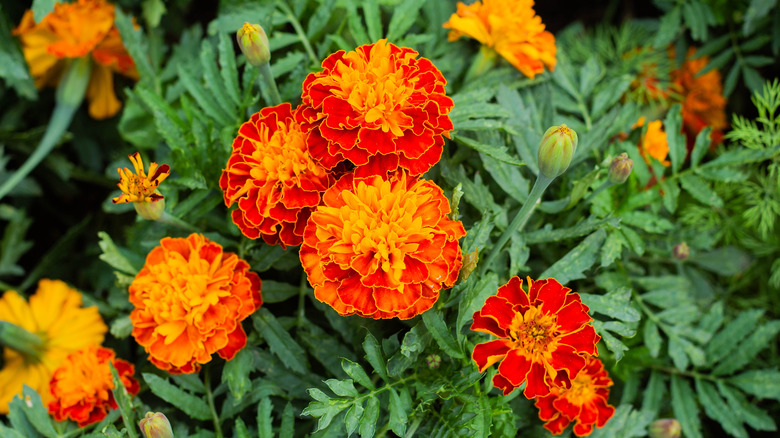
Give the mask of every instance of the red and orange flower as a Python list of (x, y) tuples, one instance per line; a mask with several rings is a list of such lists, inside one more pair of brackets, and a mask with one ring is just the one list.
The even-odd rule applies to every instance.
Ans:
[(540, 419), (546, 422), (544, 426), (553, 434), (558, 435), (572, 422), (576, 421), (573, 431), (578, 436), (586, 436), (593, 432), (594, 427), (603, 427), (612, 416), (615, 410), (608, 402), (610, 388), (613, 384), (601, 361), (592, 357), (587, 359), (586, 365), (572, 381), (570, 389), (555, 387), (548, 396), (541, 396), (536, 399), (535, 405), (539, 410)]
[(344, 176), (323, 195), (323, 203), (312, 214), (306, 227), (300, 257), (316, 298), (332, 307), (342, 316), (357, 314), (364, 317), (409, 319), (431, 308), (438, 298), (440, 289), (452, 286), (456, 280), (463, 258), (457, 240), (466, 234), (461, 222), (446, 218), (451, 206), (440, 188), (431, 182), (410, 177), (403, 173), (393, 175), (388, 180), (380, 176), (357, 177), (350, 173)]
[(544, 71), (545, 67), (551, 71), (556, 67), (556, 49), (554, 36), (546, 30), (541, 18), (534, 13), (534, 0), (481, 0), (468, 5), (458, 1), (457, 10), (443, 26), (451, 30), (447, 38), (452, 42), (464, 36), (476, 39), (486, 47), (493, 49), (527, 77), (532, 78)]
[(103, 119), (114, 116), (121, 107), (121, 102), (117, 99), (113, 87), (113, 71), (135, 79), (138, 77), (135, 64), (123, 45), (119, 32), (114, 23), (114, 5), (103, 0), (79, 0), (71, 3), (56, 3), (53, 11), (36, 24), (31, 10), (26, 11), (19, 26), (13, 30), (13, 35), (18, 35), (21, 41), (24, 55), (36, 84), (39, 88), (44, 86), (57, 84), (69, 59), (90, 56), (94, 62), (86, 94), (89, 104), (89, 114), (96, 119)]
[(113, 364), (128, 393), (134, 395), (138, 393), (140, 388), (138, 383), (133, 377), (135, 366), (121, 359), (115, 358), (115, 353), (111, 349), (93, 345), (85, 349), (70, 354), (58, 369), (54, 372), (50, 384), (50, 390), (54, 400), (48, 404), (49, 413), (58, 421), (69, 419), (75, 421), (82, 427), (102, 420), (110, 410), (118, 408), (113, 395), (114, 384), (109, 364)]
[[(670, 166), (670, 162), (666, 159), (669, 152), (668, 140), (663, 126), (663, 122), (658, 120), (647, 123), (647, 128), (644, 135), (639, 142), (639, 150), (646, 163), (650, 163), (651, 158), (656, 160), (666, 167)], [(632, 129), (640, 128), (645, 125), (645, 117), (643, 116), (633, 125)]]
[(209, 362), (214, 352), (229, 361), (246, 344), (247, 338), (241, 322), (263, 304), (260, 293), (261, 281), (257, 274), (249, 271), (249, 264), (233, 253), (223, 251), (221, 246), (199, 234), (192, 234), (186, 238), (165, 238), (148, 255), (144, 266), (129, 287), (129, 300), (135, 307), (130, 316), (133, 326), (132, 336), (149, 354), (149, 360), (159, 368), (174, 374), (198, 372), (201, 364)]
[(590, 323), (589, 308), (581, 302), (579, 295), (564, 287), (554, 279), (547, 279), (534, 281), (528, 278), (528, 294), (522, 288), (522, 280), (515, 276), (505, 285), (499, 288), (497, 295), (488, 297), (482, 309), (474, 313), (471, 329), (493, 335), (499, 338), (475, 346), (472, 357), (481, 372), (499, 361), (498, 372), (493, 379), (493, 384), (507, 395), (526, 381), (524, 394), (528, 399), (547, 395), (557, 386), (571, 388), (571, 382), (586, 365), (586, 355), (597, 355), (596, 344), (600, 338)]
[(263, 109), (240, 127), (239, 132), (233, 143), (233, 151), (220, 179), (220, 187), (223, 191), (225, 205), (229, 207), (235, 203), (239, 206), (232, 213), (233, 221), (247, 237), (255, 239), (261, 236), (269, 244), (279, 244), (283, 247), (299, 245), (302, 241), (303, 230), (313, 208), (320, 203), (322, 193), (335, 182), (331, 173), (315, 162), (307, 151), (304, 133), (294, 115), (300, 112), (300, 107), (292, 112), (289, 102), (277, 106)]
[(357, 167), (360, 176), (388, 173), (398, 168), (406, 169), (413, 176), (420, 175), (437, 163), (443, 150), (444, 136), (448, 137), (453, 125), (448, 115), (455, 104), (445, 93), (446, 81), (440, 71), (426, 58), (417, 58), (418, 52), (408, 48), (395, 46), (383, 39), (374, 44), (361, 46), (350, 52), (339, 51), (326, 58), (322, 63), (323, 72), (309, 74), (303, 84), (302, 100), (305, 108), (296, 115), (309, 133), (307, 143), (310, 155), (326, 168), (331, 169), (341, 162), (347, 160)]

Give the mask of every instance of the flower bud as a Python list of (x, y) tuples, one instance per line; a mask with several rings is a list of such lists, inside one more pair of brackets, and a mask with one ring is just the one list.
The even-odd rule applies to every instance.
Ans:
[(610, 166), (608, 177), (609, 181), (614, 184), (621, 184), (625, 182), (633, 169), (633, 162), (626, 153), (622, 153), (614, 158)]
[(168, 420), (163, 413), (157, 412), (158, 413), (147, 412), (145, 417), (139, 421), (139, 426), (145, 438), (173, 438), (173, 434), (171, 426)]
[(269, 47), (269, 42), (265, 32), (261, 26), (257, 24), (252, 24), (245, 22), (243, 26), (237, 33), (237, 41), (241, 50), (246, 57), (248, 62), (255, 66), (259, 66), (268, 63), (271, 57)]
[(156, 221), (163, 215), (165, 208), (165, 199), (162, 198), (152, 202), (139, 201), (141, 202), (133, 202), (134, 207), (137, 213), (141, 217), (146, 220)]
[(426, 357), (426, 363), (430, 369), (435, 369), (439, 367), (441, 363), (441, 357), (437, 354), (431, 354)]
[(686, 242), (681, 242), (674, 246), (673, 250), (673, 254), (674, 258), (681, 261), (685, 260), (689, 257), (690, 253), (690, 248)]
[(681, 435), (681, 426), (677, 419), (658, 419), (651, 424), (648, 431), (650, 438), (679, 438)]
[(459, 273), (459, 281), (466, 281), (470, 275), (476, 267), (479, 260), (479, 247), (472, 252), (463, 254), (463, 258), (462, 265), (461, 269)]
[(540, 143), (538, 151), (538, 166), (541, 173), (549, 178), (554, 178), (564, 173), (570, 164), (578, 143), (578, 138), (576, 132), (564, 125), (550, 127), (545, 133)]

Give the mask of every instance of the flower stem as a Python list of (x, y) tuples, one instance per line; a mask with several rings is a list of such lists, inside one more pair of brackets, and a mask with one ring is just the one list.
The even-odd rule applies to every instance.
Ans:
[(224, 438), (219, 419), (215, 407), (213, 394), (211, 389), (210, 376), (210, 371), (211, 367), (207, 366), (206, 365), (204, 373), (204, 384), (206, 391), (207, 400), (210, 411), (211, 411), (215, 434), (217, 438)]
[(538, 204), (542, 195), (546, 189), (554, 179), (546, 176), (540, 172), (528, 197), (520, 210), (501, 236), (496, 244), (492, 247), (491, 251), (480, 269), (480, 275), (484, 275), (489, 266), (493, 263), (498, 255), (514, 233), (522, 230), (534, 210)]
[(306, 34), (302, 28), (301, 24), (295, 16), (293, 12), (284, 1), (277, 1), (276, 4), (284, 13), (286, 17), (295, 30), (310, 59), (313, 64), (319, 64), (319, 60), (315, 54)]
[(41, 357), (43, 345), (43, 340), (38, 336), (30, 332), (19, 326), (6, 321), (0, 321), (0, 344), (18, 352), (29, 358), (33, 358), (39, 361)]
[(191, 232), (197, 232), (198, 228), (188, 223), (177, 217), (173, 216), (166, 211), (160, 217), (157, 221), (163, 223), (181, 228)]
[(270, 64), (266, 62), (258, 67), (271, 96), (271, 102), (274, 106), (278, 105), (282, 103), (274, 78), (271, 71)]

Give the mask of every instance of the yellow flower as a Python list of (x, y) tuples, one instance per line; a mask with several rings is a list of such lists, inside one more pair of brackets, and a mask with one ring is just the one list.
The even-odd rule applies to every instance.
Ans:
[(148, 174), (144, 171), (144, 166), (140, 154), (136, 152), (128, 156), (133, 164), (135, 173), (128, 168), (116, 169), (120, 175), (120, 181), (117, 185), (123, 193), (118, 197), (112, 199), (113, 204), (132, 202), (137, 213), (146, 220), (157, 220), (163, 215), (165, 205), (163, 195), (159, 194), (156, 190), (160, 183), (170, 175), (170, 167), (166, 164), (159, 166), (154, 162), (150, 163)]
[[(643, 138), (640, 142), (639, 148), (641, 154), (648, 164), (651, 157), (659, 161), (663, 165), (667, 167), (671, 164), (666, 158), (669, 152), (669, 148), (665, 131), (660, 120), (656, 120), (648, 123), (646, 132)], [(644, 123), (644, 116), (634, 126), (638, 125), (641, 127)]]
[(0, 373), (0, 414), (5, 414), (9, 412), (8, 404), (16, 394), (21, 394), (24, 383), (41, 394), (45, 406), (52, 399), (49, 388), (50, 379), (53, 373), (61, 364), (69, 354), (92, 345), (101, 345), (107, 328), (96, 307), (82, 308), (82, 295), (62, 281), (42, 279), (35, 294), (31, 296), (28, 303), (16, 291), (7, 291), (0, 299), (0, 320), (14, 324), (41, 338), (44, 344), (39, 357), (26, 356), (8, 348), (4, 348), (4, 365)]
[(545, 29), (540, 17), (535, 14), (533, 0), (482, 0), (467, 6), (459, 1), (456, 11), (442, 27), (452, 29), (447, 37), (452, 42), (463, 36), (471, 37), (498, 53), (529, 78), (543, 72), (545, 66), (552, 71), (556, 64), (556, 49), (554, 36)]
[(89, 104), (89, 115), (96, 119), (103, 119), (111, 117), (119, 111), (121, 104), (114, 93), (112, 72), (116, 72), (135, 79), (138, 77), (135, 65), (122, 43), (120, 35), (114, 24), (114, 5), (102, 0), (79, 0), (72, 3), (59, 3), (55, 5), (54, 10), (36, 24), (31, 10), (26, 11), (19, 26), (12, 32), (21, 39), (23, 52), (37, 87), (53, 86), (58, 83), (67, 63), (70, 59), (88, 56), (94, 61), (86, 94)]

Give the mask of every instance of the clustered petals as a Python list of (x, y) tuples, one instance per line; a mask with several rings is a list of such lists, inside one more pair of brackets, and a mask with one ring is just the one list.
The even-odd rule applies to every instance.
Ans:
[(328, 304), (343, 316), (356, 314), (364, 317), (409, 319), (431, 308), (443, 287), (451, 287), (457, 279), (462, 260), (458, 239), (466, 234), (460, 221), (452, 221), (446, 216), (450, 211), (449, 203), (438, 186), (431, 182), (410, 177), (403, 173), (395, 174), (386, 179), (381, 176), (356, 177), (351, 173), (344, 176), (324, 194), (323, 203), (312, 214), (306, 227), (300, 257), (317, 299)]
[[(667, 158), (669, 152), (669, 148), (667, 136), (661, 120), (655, 120), (648, 123), (645, 133), (640, 140), (639, 145), (639, 150), (646, 163), (650, 164), (652, 158), (656, 160), (666, 167), (670, 166), (670, 162)], [(645, 124), (645, 118), (643, 115), (633, 126), (634, 129), (643, 127)]]
[(170, 167), (166, 164), (159, 166), (156, 162), (151, 162), (147, 173), (144, 169), (143, 161), (139, 153), (136, 152), (128, 156), (134, 167), (135, 173), (128, 168), (116, 169), (120, 176), (120, 181), (117, 185), (122, 192), (121, 196), (111, 199), (114, 204), (126, 203), (130, 202), (139, 203), (157, 202), (165, 198), (155, 190), (170, 174)]
[(334, 178), (332, 174), (312, 159), (306, 148), (305, 133), (295, 118), (301, 107), (292, 112), (289, 102), (273, 107), (265, 108), (252, 116), (250, 120), (242, 125), (233, 143), (233, 150), (220, 179), (220, 187), (223, 191), (225, 205), (229, 207), (235, 204), (239, 207), (232, 212), (233, 221), (246, 236), (253, 239), (261, 237), (269, 244), (279, 243), (282, 247), (299, 245), (302, 241), (303, 229), (314, 207), (320, 203), (322, 193), (333, 184)]
[(128, 393), (134, 395), (139, 392), (140, 387), (134, 376), (134, 365), (115, 357), (114, 350), (94, 345), (70, 354), (52, 376), (50, 383), (50, 389), (53, 401), (48, 404), (49, 413), (58, 421), (69, 419), (75, 421), (82, 427), (102, 420), (110, 410), (116, 409), (117, 405), (112, 392), (114, 385), (109, 365), (113, 363), (119, 377)]
[(540, 17), (534, 12), (534, 0), (481, 0), (468, 5), (458, 1), (457, 12), (452, 15), (444, 27), (450, 29), (448, 40), (453, 41), (465, 36), (478, 40), (486, 47), (493, 49), (527, 77), (532, 78), (536, 75), (544, 72), (545, 67), (551, 71), (556, 67), (556, 53), (555, 38), (545, 27)]
[(410, 48), (396, 46), (383, 39), (373, 44), (361, 46), (350, 52), (339, 51), (326, 58), (322, 63), (323, 71), (309, 74), (303, 84), (302, 100), (304, 107), (296, 116), (308, 131), (307, 144), (310, 155), (326, 168), (332, 169), (345, 160), (356, 167), (360, 176), (391, 172), (401, 167), (414, 176), (424, 173), (439, 160), (443, 150), (444, 138), (453, 128), (449, 115), (454, 103), (445, 93), (446, 81), (440, 71), (426, 58), (418, 58), (418, 53)]
[(717, 69), (713, 69), (701, 75), (698, 73), (709, 64), (709, 56), (695, 57), (696, 49), (691, 47), (688, 52), (684, 63), (679, 69), (672, 72), (672, 78), (675, 88), (682, 98), (682, 111), (684, 131), (687, 137), (688, 149), (692, 148), (697, 135), (705, 126), (711, 126), (713, 130), (711, 136), (713, 145), (719, 144), (722, 140), (724, 131), (728, 126), (725, 111), (726, 100), (723, 95), (723, 89), (721, 75)]
[(217, 353), (226, 360), (232, 359), (238, 351), (246, 345), (247, 338), (241, 322), (261, 306), (262, 302), (260, 293), (261, 281), (255, 273), (249, 271), (249, 264), (233, 253), (223, 251), (221, 246), (199, 234), (192, 234), (186, 238), (164, 238), (148, 255), (144, 266), (129, 287), (129, 300), (135, 307), (130, 316), (133, 326), (132, 336), (148, 352), (150, 361), (159, 368), (175, 374), (197, 372), (202, 364), (209, 362), (213, 353)]

